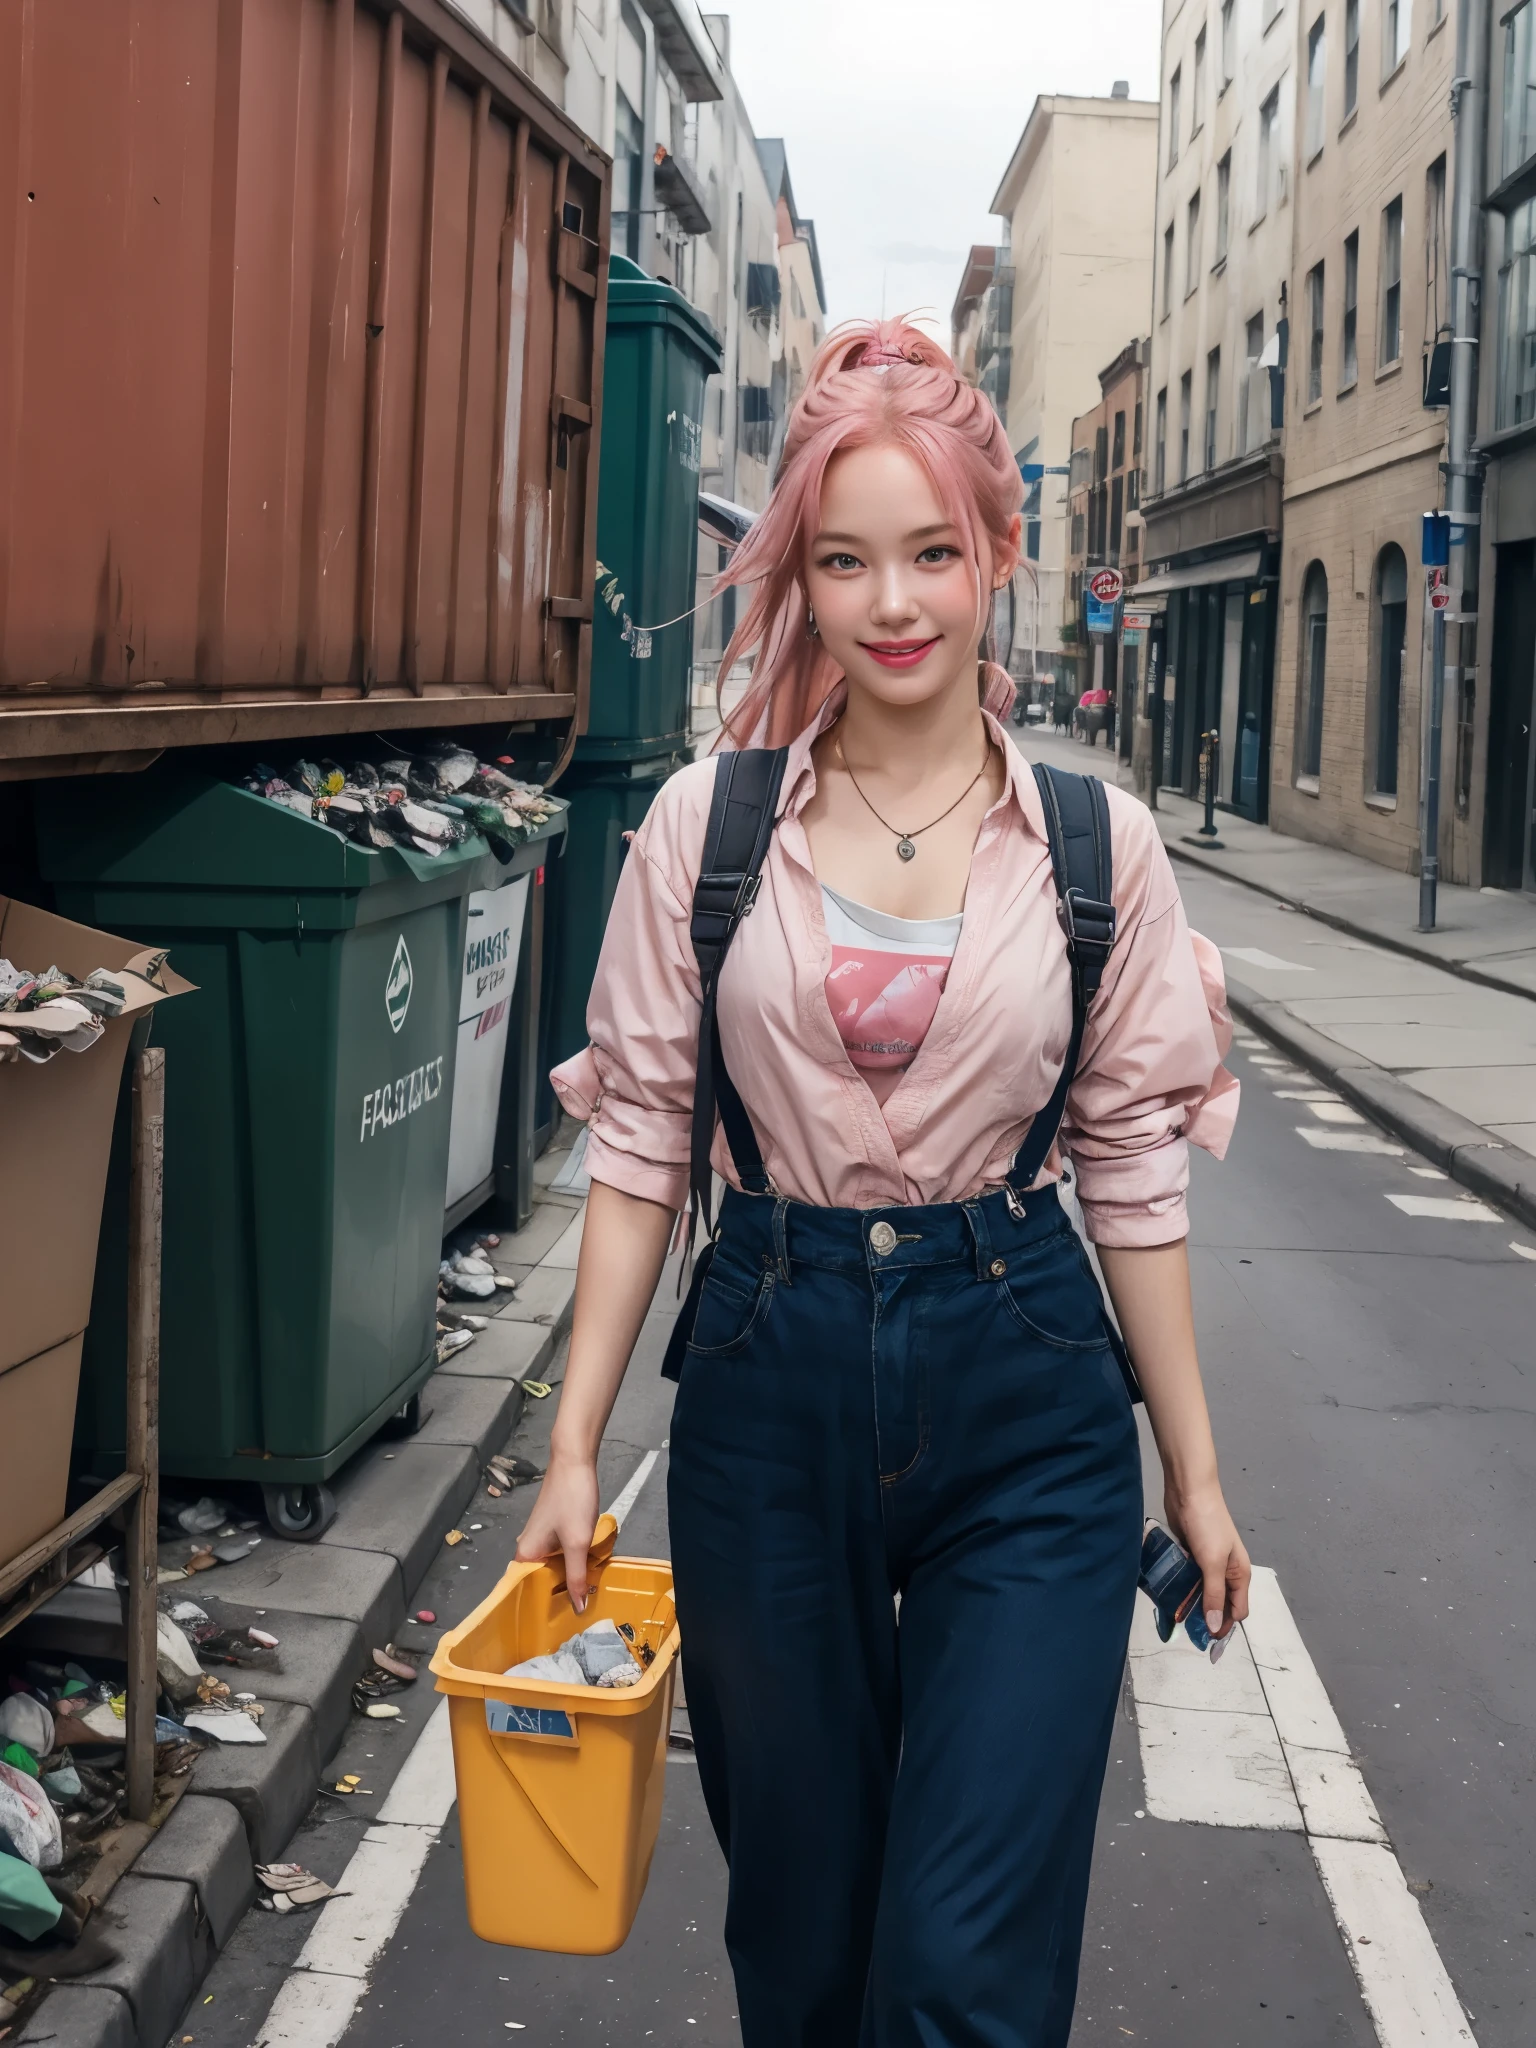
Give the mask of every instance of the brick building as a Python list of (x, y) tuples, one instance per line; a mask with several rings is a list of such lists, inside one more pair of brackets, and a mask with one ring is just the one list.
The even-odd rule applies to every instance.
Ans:
[(1064, 678), (1069, 677), (1074, 698), (1090, 688), (1108, 690), (1114, 702), (1121, 749), (1128, 759), (1131, 724), (1124, 707), (1134, 705), (1141, 655), (1139, 638), (1122, 645), (1118, 612), (1111, 634), (1088, 633), (1087, 585), (1096, 570), (1105, 567), (1119, 569), (1126, 589), (1137, 582), (1141, 558), (1140, 480), (1144, 434), (1146, 341), (1133, 339), (1099, 374), (1100, 404), (1073, 421), (1068, 489), (1068, 531), (1064, 608), (1061, 626)]

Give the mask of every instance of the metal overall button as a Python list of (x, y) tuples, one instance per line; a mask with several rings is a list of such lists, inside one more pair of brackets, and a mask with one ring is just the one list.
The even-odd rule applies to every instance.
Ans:
[(989, 1269), (992, 1277), (998, 1279), (1005, 1277), (1007, 1270), (1006, 1261), (1000, 1258), (994, 1258), (991, 1263)]
[(882, 1219), (873, 1224), (869, 1233), (870, 1248), (879, 1256), (888, 1255), (895, 1247), (898, 1241), (898, 1233), (888, 1221)]

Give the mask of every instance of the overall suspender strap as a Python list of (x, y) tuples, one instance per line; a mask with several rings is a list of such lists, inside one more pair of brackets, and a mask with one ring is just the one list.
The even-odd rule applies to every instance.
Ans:
[(1098, 992), (1116, 934), (1116, 914), (1112, 898), (1113, 867), (1108, 805), (1100, 779), (1037, 763), (1033, 770), (1041, 798), (1061, 921), (1066, 939), (1072, 982), (1072, 1026), (1062, 1069), (1051, 1098), (1034, 1119), (1007, 1179), (1021, 1193), (1034, 1183), (1057, 1136), (1080, 1055), (1089, 1009)]
[(749, 1117), (725, 1065), (720, 1046), (717, 1010), (718, 978), (734, 934), (756, 899), (763, 863), (771, 841), (788, 749), (746, 749), (719, 755), (700, 873), (695, 887), (690, 933), (700, 972), (702, 1001), (690, 1154), (690, 1237), (701, 1215), (708, 1233), (712, 1228), (710, 1155), (717, 1107), (742, 1187), (753, 1193), (769, 1193), (769, 1183)]

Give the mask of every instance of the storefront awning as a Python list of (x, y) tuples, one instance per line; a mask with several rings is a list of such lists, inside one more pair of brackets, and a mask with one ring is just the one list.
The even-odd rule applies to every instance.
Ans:
[(1262, 563), (1262, 550), (1255, 550), (1185, 567), (1175, 568), (1149, 578), (1127, 593), (1126, 603), (1134, 605), (1144, 600), (1185, 589), (1249, 581), (1259, 577)]

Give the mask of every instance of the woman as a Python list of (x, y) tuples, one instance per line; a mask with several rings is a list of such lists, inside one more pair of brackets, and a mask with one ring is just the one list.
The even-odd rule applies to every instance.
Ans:
[[(1021, 479), (999, 420), (931, 342), (897, 321), (838, 333), (824, 347), (792, 419), (774, 497), (728, 572), (755, 594), (721, 671), (756, 649), (753, 684), (727, 724), (730, 739), (791, 743), (759, 895), (734, 940), (718, 984), (720, 1046), (760, 1147), (770, 1193), (746, 1194), (718, 1132), (713, 1162), (731, 1184), (679, 1385), (670, 1441), (669, 1510), (688, 1703), (708, 1810), (731, 1866), (726, 1932), (747, 2048), (1062, 2048), (1070, 2029), (1094, 1825), (1135, 1595), (1142, 1513), (1138, 1436), (1097, 1287), (1054, 1185), (1067, 1158), (1163, 1456), (1165, 1514), (1200, 1563), (1213, 1633), (1245, 1617), (1249, 1563), (1222, 1496), (1195, 1351), (1184, 1240), (1187, 1138), (1222, 1151), (1236, 1107), (1200, 965), (1150, 813), (1109, 790), (1118, 933), (1089, 1022), (1061, 1136), (1032, 1192), (1008, 1184), (1009, 1167), (1061, 1072), (1073, 1011), (1039, 792), (1001, 723), (1012, 685), (980, 656), (984, 621), (1019, 563)], [(569, 1362), (546, 1475), (518, 1555), (563, 1554), (578, 1605), (598, 1503), (595, 1454), (685, 1199), (701, 993), (689, 928), (716, 765), (706, 760), (670, 779), (635, 838), (620, 882), (589, 1007), (590, 1047), (553, 1077), (566, 1106), (588, 1120), (591, 1182)]]

